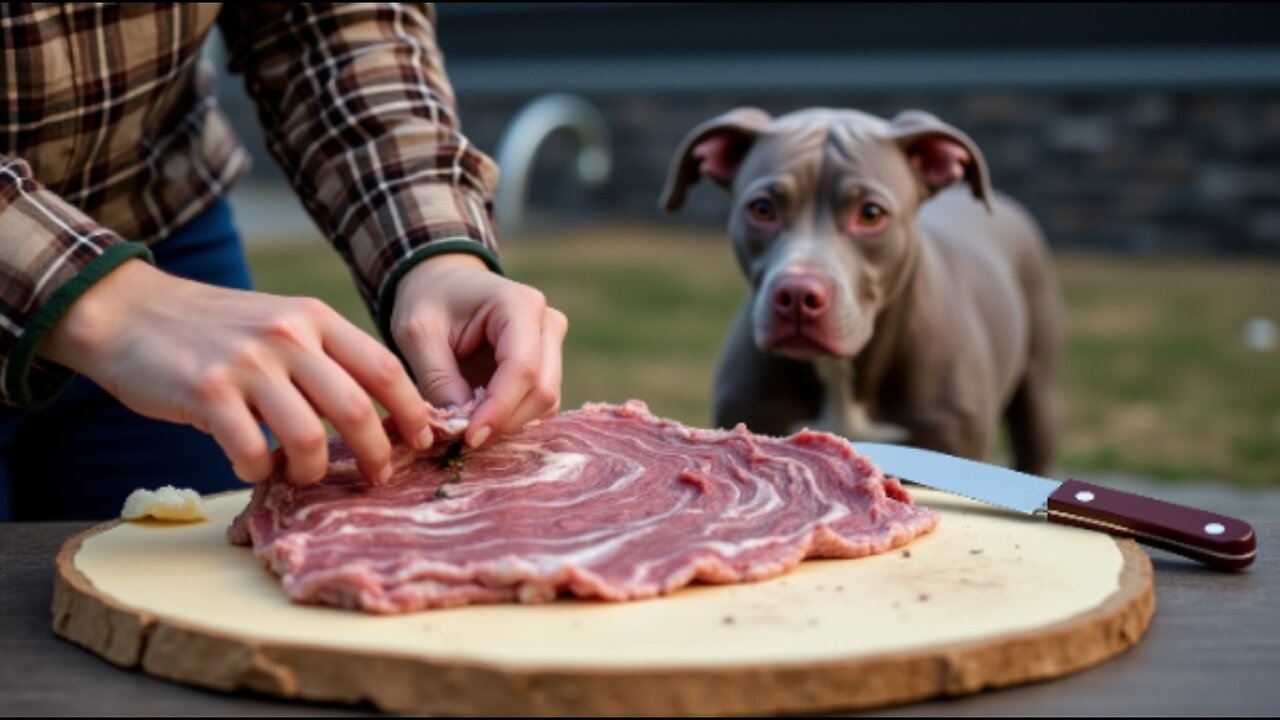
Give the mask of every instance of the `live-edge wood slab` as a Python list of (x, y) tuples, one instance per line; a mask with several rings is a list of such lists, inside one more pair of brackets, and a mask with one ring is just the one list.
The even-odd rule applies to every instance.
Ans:
[(168, 679), (228, 691), (246, 688), (291, 698), (348, 702), (367, 701), (392, 712), (460, 714), (757, 714), (866, 708), (1048, 679), (1096, 665), (1138, 642), (1151, 621), (1155, 606), (1150, 559), (1135, 543), (990, 509), (943, 494), (913, 489), (917, 502), (940, 509), (944, 516), (938, 530), (897, 551), (858, 560), (809, 561), (784, 576), (762, 583), (690, 587), (661, 599), (627, 603), (561, 602), (545, 605), (490, 605), (385, 617), (288, 603), (275, 576), (262, 568), (249, 550), (225, 543), (224, 528), (247, 501), (247, 491), (210, 498), (211, 521), (197, 524), (106, 523), (67, 540), (59, 556), (53, 605), (54, 631), (115, 663)]

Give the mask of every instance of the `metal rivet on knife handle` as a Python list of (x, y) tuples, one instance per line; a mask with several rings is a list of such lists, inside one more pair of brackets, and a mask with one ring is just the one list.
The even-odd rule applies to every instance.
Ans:
[(1161, 548), (1219, 568), (1238, 569), (1252, 564), (1256, 557), (1256, 535), (1252, 527), (1242, 520), (1074, 480), (1067, 480), (1048, 497), (1048, 521), (1131, 537), (1145, 544)]

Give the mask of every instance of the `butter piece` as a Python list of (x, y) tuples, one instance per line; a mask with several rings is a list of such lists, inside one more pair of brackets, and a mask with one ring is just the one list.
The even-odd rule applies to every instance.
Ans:
[(166, 485), (156, 490), (136, 489), (126, 500), (121, 515), (125, 520), (137, 520), (147, 517), (168, 521), (183, 522), (192, 522), (204, 520), (209, 518), (199, 493), (191, 489), (178, 489), (171, 485)]

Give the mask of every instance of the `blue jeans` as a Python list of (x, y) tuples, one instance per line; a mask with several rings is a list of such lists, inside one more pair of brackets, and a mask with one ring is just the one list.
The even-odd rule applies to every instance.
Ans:
[[(78, 375), (51, 404), (34, 412), (0, 408), (0, 521), (99, 520), (118, 516), (128, 494), (138, 487), (155, 488), (167, 484), (191, 488), (203, 493), (246, 487), (235, 476), (229, 462), (213, 438), (192, 427), (146, 418), (123, 406), (94, 383)], [(247, 289), (251, 283), (248, 268), (228, 204), (221, 200), (152, 248), (157, 266), (171, 274), (215, 285)]]

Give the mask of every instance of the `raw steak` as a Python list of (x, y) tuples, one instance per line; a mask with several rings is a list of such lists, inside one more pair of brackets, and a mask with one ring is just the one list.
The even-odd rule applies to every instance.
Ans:
[(939, 514), (913, 505), (905, 491), (837, 436), (807, 431), (782, 439), (753, 435), (741, 426), (731, 431), (694, 429), (651, 415), (641, 401), (617, 405), (591, 404), (530, 426), (466, 457), (459, 482), (441, 459), (402, 450), (392, 482), (373, 488), (359, 474), (341, 441), (331, 441), (332, 471), (318, 484), (295, 488), (278, 474), (255, 489), (251, 502), (227, 533), (232, 543), (251, 544), (260, 560), (280, 576), (291, 600), (390, 613), (490, 602), (547, 602), (564, 595), (615, 601), (654, 597), (694, 582), (729, 583), (760, 580), (784, 573), (807, 557), (852, 558), (887, 551), (935, 528)]

